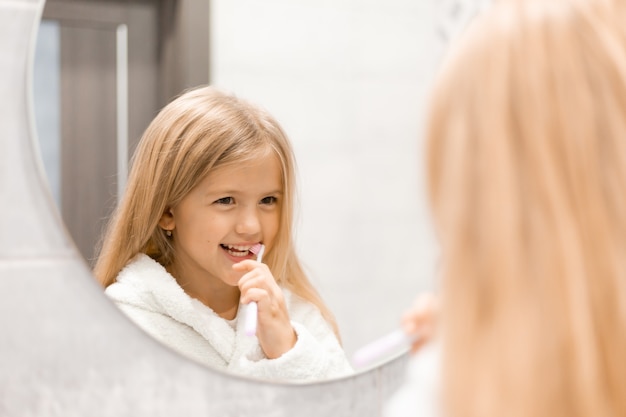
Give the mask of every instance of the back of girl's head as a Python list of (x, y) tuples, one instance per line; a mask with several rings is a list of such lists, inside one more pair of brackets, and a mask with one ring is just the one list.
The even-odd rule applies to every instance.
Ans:
[(265, 111), (238, 98), (209, 86), (204, 86), (187, 91), (163, 108), (147, 128), (134, 154), (126, 190), (109, 228), (95, 270), (98, 279), (105, 285), (110, 284), (121, 269), (134, 255), (141, 252), (146, 253), (164, 265), (170, 264), (173, 254), (172, 248), (158, 222), (165, 210), (178, 204), (212, 169), (231, 164), (240, 164), (272, 152), (281, 160), (284, 192), (281, 209), (282, 218), (275, 249), (266, 255), (266, 262), (286, 263), (285, 259), (272, 257), (272, 253), (282, 253), (291, 254), (291, 238), (294, 162), (290, 143), (276, 120)]
[(433, 92), (428, 129), (428, 167), (430, 200), (443, 251), (444, 382), (451, 416), (609, 416), (626, 415), (626, 359), (626, 194), (623, 190), (626, 179), (626, 5), (620, 0), (501, 0), (474, 22), (449, 56)]

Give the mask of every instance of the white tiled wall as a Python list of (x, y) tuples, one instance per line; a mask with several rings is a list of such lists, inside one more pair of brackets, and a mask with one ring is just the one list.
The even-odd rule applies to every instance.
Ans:
[(445, 47), (444, 39), (438, 31), (442, 3), (434, 0), (315, 0), (213, 0), (212, 5), (211, 79), (213, 84), (230, 90), (267, 108), (283, 125), (294, 144), (299, 167), (300, 210), (297, 239), (301, 256), (313, 279), (338, 318), (346, 349), (350, 355), (360, 346), (395, 329), (401, 314), (419, 291), (435, 289), (434, 264), (437, 253), (423, 191), (422, 122), (427, 92)]

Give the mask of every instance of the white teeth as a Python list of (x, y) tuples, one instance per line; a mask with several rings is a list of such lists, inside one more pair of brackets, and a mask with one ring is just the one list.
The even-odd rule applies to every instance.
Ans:
[[(235, 250), (241, 252), (246, 252), (247, 255), (247, 253), (251, 247), (252, 246), (233, 245), (223, 245), (225, 246), (229, 249), (231, 250)], [(243, 255), (238, 255), (241, 256), (245, 256)]]
[(231, 250), (228, 250), (228, 253), (233, 256), (236, 257), (243, 257), (248, 255), (248, 252), (235, 252)]

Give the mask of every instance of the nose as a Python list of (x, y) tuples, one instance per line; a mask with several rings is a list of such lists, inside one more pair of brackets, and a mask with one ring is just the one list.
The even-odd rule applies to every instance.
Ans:
[(259, 215), (255, 207), (245, 207), (247, 208), (242, 208), (237, 218), (237, 221), (235, 227), (235, 232), (241, 235), (247, 236), (252, 235), (259, 234), (261, 230), (261, 223)]

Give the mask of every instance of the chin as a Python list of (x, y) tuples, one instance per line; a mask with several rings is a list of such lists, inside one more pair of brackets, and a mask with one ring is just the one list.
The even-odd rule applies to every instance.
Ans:
[(222, 280), (225, 284), (230, 286), (233, 287), (238, 287), (239, 280), (240, 280), (243, 275), (244, 274), (241, 274), (237, 275), (229, 275), (223, 278)]

